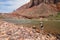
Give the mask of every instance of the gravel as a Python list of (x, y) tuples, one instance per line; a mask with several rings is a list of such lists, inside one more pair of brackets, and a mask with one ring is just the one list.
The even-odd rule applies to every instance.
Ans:
[(41, 32), (37, 32), (35, 29), (31, 28), (25, 27), (22, 25), (18, 26), (13, 24), (14, 23), (3, 22), (5, 21), (0, 21), (0, 40), (58, 40), (57, 37), (49, 33), (50, 34), (44, 34), (44, 32), (40, 31)]

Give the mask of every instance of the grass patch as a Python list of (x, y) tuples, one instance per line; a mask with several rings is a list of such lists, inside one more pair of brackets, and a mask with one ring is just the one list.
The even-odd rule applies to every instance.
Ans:
[(58, 12), (56, 16), (51, 15), (47, 18), (50, 20), (60, 20), (60, 12)]
[[(26, 25), (28, 27), (32, 27), (34, 24), (35, 26), (40, 28), (40, 21), (38, 20), (34, 20), (24, 19), (16, 20), (18, 19), (13, 20), (15, 19), (12, 20), (6, 19), (4, 21), (10, 22), (18, 25), (23, 24), (21, 25), (25, 24), (24, 27)], [(45, 29), (43, 30), (46, 30), (50, 32), (53, 32), (60, 33), (60, 21), (43, 21), (43, 24)]]
[(0, 16), (0, 19), (5, 18), (2, 16)]

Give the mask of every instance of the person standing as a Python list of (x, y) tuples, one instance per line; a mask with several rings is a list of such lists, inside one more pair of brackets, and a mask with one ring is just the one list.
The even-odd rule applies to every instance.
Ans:
[(40, 23), (41, 24), (40, 27), (42, 31), (44, 28), (42, 20)]

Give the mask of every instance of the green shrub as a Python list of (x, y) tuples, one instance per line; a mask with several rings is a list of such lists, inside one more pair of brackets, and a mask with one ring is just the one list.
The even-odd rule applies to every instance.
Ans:
[(60, 13), (59, 11), (56, 17), (58, 17), (56, 18), (60, 17)]
[(5, 17), (1, 16), (0, 15), (0, 19)]

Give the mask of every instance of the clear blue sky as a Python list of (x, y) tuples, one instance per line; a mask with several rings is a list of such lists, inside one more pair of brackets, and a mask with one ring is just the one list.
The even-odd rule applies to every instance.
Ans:
[(19, 7), (30, 1), (31, 0), (0, 0), (0, 13), (4, 13), (13, 12), (11, 11), (15, 10)]

